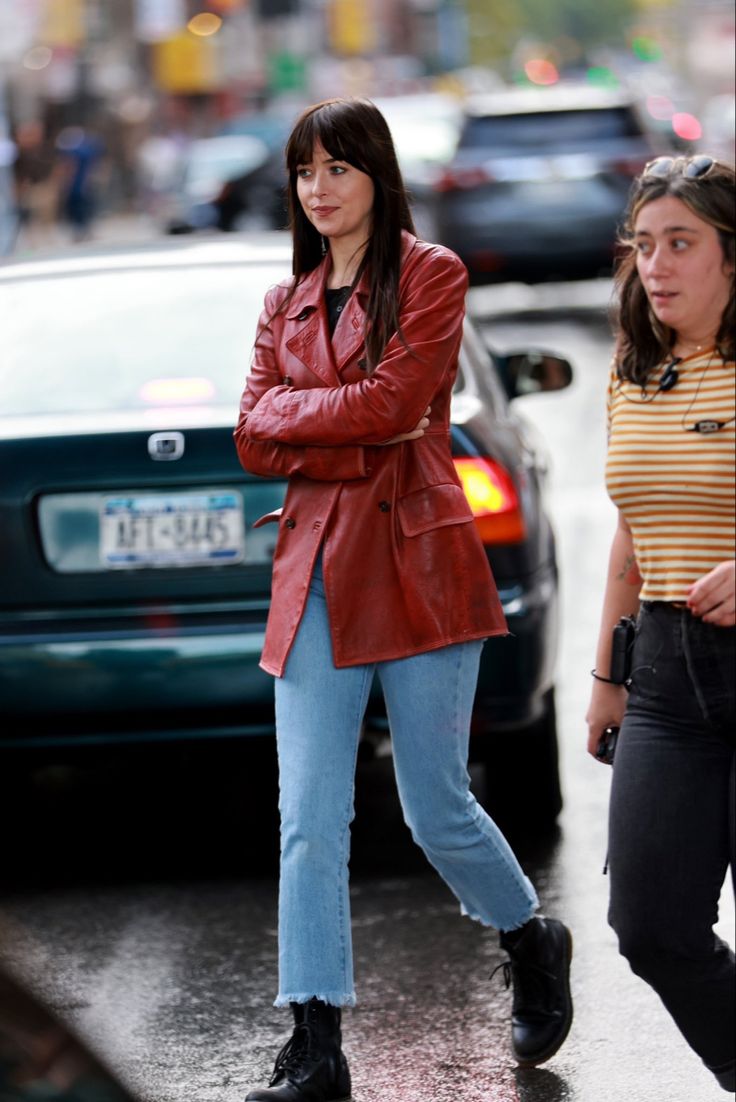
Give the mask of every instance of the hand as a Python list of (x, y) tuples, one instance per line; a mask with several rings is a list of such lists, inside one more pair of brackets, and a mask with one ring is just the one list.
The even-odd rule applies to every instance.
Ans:
[(409, 432), (398, 435), (384, 442), (377, 446), (387, 446), (407, 441), (411, 441), (421, 438), (429, 424), (429, 415), (432, 407), (428, 407), (422, 417), (413, 430)]
[(736, 625), (736, 562), (732, 560), (721, 563), (690, 586), (688, 591), (687, 606), (693, 615), (699, 617), (705, 622), (722, 627), (728, 627)]
[(586, 720), (589, 730), (587, 748), (588, 752), (598, 761), (596, 757), (596, 751), (603, 732), (608, 727), (620, 727), (623, 719), (628, 695), (624, 686), (607, 684), (603, 682), (595, 682), (593, 688), (589, 707), (586, 716)]

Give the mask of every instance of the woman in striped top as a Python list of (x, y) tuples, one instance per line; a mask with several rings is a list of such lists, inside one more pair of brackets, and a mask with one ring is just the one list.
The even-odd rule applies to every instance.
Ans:
[[(733, 854), (734, 713), (736, 582), (734, 543), (734, 347), (735, 181), (733, 169), (706, 156), (659, 158), (647, 166), (632, 188), (616, 282), (620, 307), (616, 353), (609, 386), (607, 487), (620, 513), (610, 556), (588, 722), (590, 752), (596, 756), (607, 728), (620, 728), (612, 788), (609, 826), (610, 918), (630, 967), (656, 990), (684, 1036), (725, 1090), (734, 1092), (734, 953), (713, 931), (721, 889)], [(626, 684), (612, 667), (612, 630), (621, 617), (637, 616)]]

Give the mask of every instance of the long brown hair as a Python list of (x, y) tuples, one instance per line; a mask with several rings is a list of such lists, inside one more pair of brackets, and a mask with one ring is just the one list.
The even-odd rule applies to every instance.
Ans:
[(284, 311), (302, 279), (322, 261), (322, 238), (303, 211), (297, 192), (297, 167), (311, 161), (315, 145), (319, 142), (331, 157), (344, 161), (370, 176), (374, 186), (373, 225), (367, 248), (353, 282), (354, 287), (366, 272), (370, 287), (366, 312), (365, 344), (369, 371), (380, 362), (387, 341), (396, 332), (401, 333), (399, 321), (399, 284), (402, 238), (402, 230), (416, 232), (389, 127), (380, 111), (370, 100), (353, 98), (330, 99), (307, 108), (296, 122), (286, 145), (286, 165), (289, 176), (288, 193), (289, 222), (293, 241), (293, 288), (278, 310)]
[[(619, 242), (622, 253), (614, 278), (618, 301), (616, 363), (618, 376), (644, 386), (654, 368), (670, 355), (677, 334), (658, 320), (652, 311), (637, 270), (634, 231), (638, 215), (646, 204), (670, 195), (683, 202), (696, 216), (714, 227), (718, 234), (725, 263), (736, 264), (736, 193), (734, 168), (717, 161), (701, 176), (691, 177), (682, 174), (688, 159), (683, 158), (675, 162), (670, 173), (663, 176), (642, 174), (633, 184)], [(736, 306), (732, 271), (729, 301), (723, 313), (716, 340), (719, 353), (725, 362), (736, 358)]]

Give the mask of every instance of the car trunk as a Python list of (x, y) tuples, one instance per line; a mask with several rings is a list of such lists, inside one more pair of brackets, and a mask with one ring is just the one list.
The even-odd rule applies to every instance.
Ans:
[[(274, 524), (253, 530), (253, 521), (282, 504), (284, 483), (251, 477), (239, 467), (230, 426), (186, 429), (183, 454), (176, 460), (153, 460), (148, 452), (153, 433), (146, 429), (54, 435), (20, 435), (0, 440), (0, 560), (0, 710), (11, 716), (33, 715), (36, 724), (81, 730), (83, 714), (101, 730), (117, 725), (142, 731), (181, 712), (181, 723), (203, 728), (202, 716), (187, 713), (190, 700), (212, 712), (206, 723), (215, 726), (232, 721), (242, 699), (261, 700), (264, 717), (271, 707), (270, 679), (256, 668), (269, 602), (271, 564), (277, 529)], [(261, 722), (256, 709), (239, 723)]]
[[(284, 484), (252, 478), (240, 469), (229, 429), (203, 428), (186, 431), (184, 455), (175, 461), (152, 461), (148, 450), (149, 430), (53, 437), (49, 436), (0, 441), (0, 468), (4, 472), (0, 511), (3, 569), (0, 579), (0, 609), (67, 610), (88, 606), (99, 614), (101, 606), (130, 608), (131, 603), (183, 602), (234, 599), (268, 595), (271, 557), (275, 533), (272, 528), (252, 530), (253, 521), (281, 503)], [(142, 514), (152, 516), (180, 506), (179, 534), (167, 539), (161, 524), (134, 523)], [(229, 513), (228, 530), (200, 522), (219, 508)], [(238, 549), (233, 514), (242, 510), (242, 542)], [(114, 512), (120, 517), (118, 540), (111, 531)], [(114, 554), (127, 548), (133, 553), (126, 563)], [(218, 559), (217, 551), (223, 547), (237, 552)]]

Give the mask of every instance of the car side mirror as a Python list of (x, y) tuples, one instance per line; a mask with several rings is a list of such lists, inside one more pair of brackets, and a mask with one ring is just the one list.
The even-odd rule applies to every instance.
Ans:
[(512, 352), (502, 357), (501, 373), (510, 398), (535, 393), (565, 389), (571, 382), (573, 375), (572, 366), (568, 360), (557, 355), (541, 350), (532, 349), (524, 352)]

